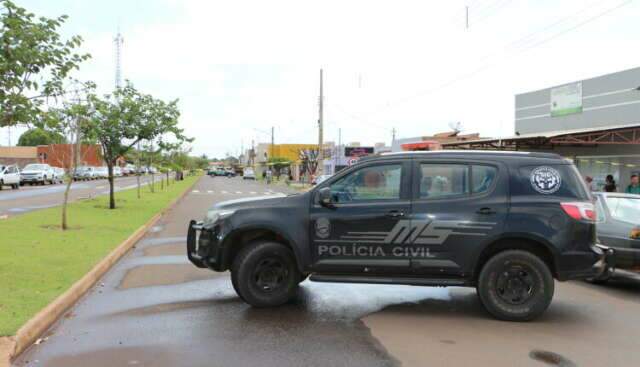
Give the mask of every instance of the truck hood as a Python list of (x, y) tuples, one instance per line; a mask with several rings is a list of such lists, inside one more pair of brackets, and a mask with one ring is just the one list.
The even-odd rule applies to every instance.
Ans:
[(251, 197), (225, 201), (214, 204), (209, 210), (226, 209), (239, 209), (250, 208), (267, 207), (279, 204), (286, 199), (286, 195), (282, 194), (276, 194), (267, 196)]

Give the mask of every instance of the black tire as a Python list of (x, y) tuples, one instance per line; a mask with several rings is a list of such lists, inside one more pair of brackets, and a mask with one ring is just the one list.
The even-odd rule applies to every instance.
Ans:
[(257, 242), (248, 245), (240, 251), (233, 262), (231, 276), (234, 288), (240, 297), (247, 303), (256, 307), (272, 307), (281, 305), (291, 300), (296, 294), (299, 280), (301, 276), (296, 264), (295, 258), (291, 250), (283, 244), (275, 242)]
[(491, 257), (484, 265), (478, 278), (477, 291), (481, 302), (487, 311), (498, 319), (508, 321), (530, 321), (541, 315), (548, 307), (553, 297), (554, 291), (554, 281), (551, 271), (545, 262), (535, 255), (527, 251), (517, 250), (506, 250)]
[(3, 189), (4, 183), (3, 181), (0, 181), (0, 191), (4, 190)]

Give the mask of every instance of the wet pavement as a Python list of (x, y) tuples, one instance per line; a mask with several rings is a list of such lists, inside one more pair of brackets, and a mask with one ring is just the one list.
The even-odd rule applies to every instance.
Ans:
[(203, 177), (177, 207), (166, 215), (127, 256), (123, 259), (60, 321), (49, 332), (46, 341), (31, 348), (15, 362), (15, 366), (50, 366), (55, 367), (98, 366), (452, 366), (467, 365), (492, 366), (636, 366), (640, 353), (637, 347), (640, 343), (640, 280), (629, 279), (615, 282), (610, 286), (596, 286), (581, 282), (557, 283), (556, 296), (547, 313), (538, 321), (527, 323), (512, 323), (493, 320), (482, 310), (473, 289), (372, 285), (358, 285), (303, 282), (296, 302), (274, 309), (255, 309), (243, 303), (233, 291), (228, 273), (217, 273), (191, 266), (184, 255), (187, 222), (202, 215), (216, 201), (275, 192), (287, 192), (286, 188), (235, 179)]
[[(66, 184), (57, 184), (53, 185), (33, 186), (29, 185), (21, 186), (19, 190), (6, 188), (0, 191), (0, 216), (13, 216), (36, 210), (57, 206), (62, 204), (64, 192), (66, 188)], [(73, 183), (70, 193), (70, 201), (93, 197), (100, 195), (108, 194), (109, 190), (109, 185), (106, 179), (101, 180), (87, 181), (79, 181)], [(118, 191), (137, 187), (136, 177), (119, 177), (115, 179), (115, 190)], [(141, 183), (147, 183), (151, 181), (151, 176), (141, 176)], [(159, 182), (160, 176), (156, 175), (156, 182)]]

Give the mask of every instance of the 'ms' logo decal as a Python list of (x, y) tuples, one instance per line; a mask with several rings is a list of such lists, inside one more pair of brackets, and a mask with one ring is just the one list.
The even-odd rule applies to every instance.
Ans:
[(479, 236), (485, 236), (487, 232), (491, 230), (496, 223), (488, 222), (450, 221), (413, 220), (406, 219), (404, 220), (399, 220), (393, 228), (389, 231), (373, 232), (375, 231), (355, 232), (349, 232), (338, 239), (332, 240), (326, 239), (316, 240), (320, 242), (376, 243), (385, 244), (416, 244), (441, 245), (452, 235)]

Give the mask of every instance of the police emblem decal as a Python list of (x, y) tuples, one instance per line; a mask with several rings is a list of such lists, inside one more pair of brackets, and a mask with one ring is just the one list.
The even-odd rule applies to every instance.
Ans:
[(542, 194), (553, 194), (559, 190), (562, 182), (560, 173), (556, 169), (546, 166), (542, 166), (537, 168), (536, 168), (531, 172), (530, 181), (533, 188), (538, 192)]
[(329, 237), (330, 235), (330, 222), (327, 218), (323, 217), (321, 217), (316, 220), (315, 224), (315, 228), (316, 236), (319, 238), (325, 239)]

